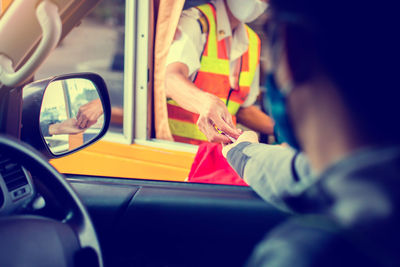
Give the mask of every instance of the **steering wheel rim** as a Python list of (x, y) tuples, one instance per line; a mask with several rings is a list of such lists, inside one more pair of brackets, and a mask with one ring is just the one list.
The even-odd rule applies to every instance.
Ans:
[(2, 154), (19, 163), (27, 169), (42, 174), (37, 178), (50, 192), (56, 192), (57, 200), (66, 205), (68, 213), (67, 217), (62, 222), (71, 227), (79, 243), (81, 249), (91, 249), (96, 253), (99, 265), (101, 267), (103, 266), (103, 264), (100, 246), (94, 227), (87, 210), (73, 189), (61, 174), (41, 156), (39, 152), (35, 151), (32, 147), (12, 137), (8, 136), (0, 135), (0, 150)]

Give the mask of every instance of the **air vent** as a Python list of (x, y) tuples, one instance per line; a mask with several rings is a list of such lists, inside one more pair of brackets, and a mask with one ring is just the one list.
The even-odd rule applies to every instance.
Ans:
[(15, 163), (2, 155), (0, 155), (0, 173), (6, 185), (9, 192), (11, 192), (19, 188), (28, 184), (28, 182), (24, 172), (22, 169), (21, 165)]

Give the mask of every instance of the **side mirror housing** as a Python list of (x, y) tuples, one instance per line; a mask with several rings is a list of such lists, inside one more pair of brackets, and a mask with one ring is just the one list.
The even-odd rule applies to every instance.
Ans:
[(110, 101), (106, 85), (104, 81), (99, 75), (92, 73), (77, 73), (58, 76), (34, 82), (27, 85), (23, 88), (22, 123), (21, 134), (21, 140), (31, 145), (41, 152), (49, 159), (61, 157), (70, 154), (90, 145), (100, 139), (107, 131), (110, 123), (111, 111)]

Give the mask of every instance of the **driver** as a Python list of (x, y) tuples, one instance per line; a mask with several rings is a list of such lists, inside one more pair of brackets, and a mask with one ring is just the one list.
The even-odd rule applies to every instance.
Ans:
[[(398, 104), (400, 93), (397, 85), (399, 44), (396, 33), (398, 29), (396, 3), (388, 0), (379, 1), (372, 5), (364, 1), (334, 0), (270, 0), (269, 19), (265, 26), (270, 54), (272, 59), (267, 91), (278, 133), (293, 148), (304, 153), (308, 159), (315, 182), (307, 190), (294, 194), (284, 195), (282, 201), (292, 210), (299, 214), (270, 232), (264, 241), (257, 247), (248, 263), (251, 266), (400, 266), (399, 246), (400, 202), (398, 191), (400, 187), (400, 129), (398, 125)], [(228, 161), (238, 172), (247, 173), (258, 169), (261, 176), (269, 174), (262, 166), (269, 164), (275, 158), (262, 156), (263, 147), (253, 139), (240, 138), (237, 142), (225, 149)]]

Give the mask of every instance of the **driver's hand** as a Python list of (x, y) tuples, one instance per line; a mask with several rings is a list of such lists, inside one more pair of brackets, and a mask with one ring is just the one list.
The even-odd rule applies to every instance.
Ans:
[(77, 121), (77, 126), (82, 129), (85, 129), (90, 127), (97, 122), (98, 118), (103, 114), (103, 109), (102, 104), (100, 99), (96, 99), (80, 107), (78, 113), (76, 117)]
[(208, 93), (208, 101), (204, 103), (204, 107), (200, 113), (198, 118), (197, 124), (200, 130), (207, 138), (211, 142), (227, 144), (231, 143), (229, 138), (221, 134), (217, 131), (216, 127), (223, 132), (228, 135), (234, 138), (238, 138), (241, 133), (241, 131), (235, 127), (232, 120), (232, 116), (229, 112), (224, 102), (216, 96)]
[(245, 131), (238, 137), (237, 141), (231, 144), (227, 145), (223, 147), (222, 152), (223, 156), (226, 158), (229, 151), (234, 147), (240, 143), (243, 142), (259, 143), (258, 136), (256, 132), (252, 131)]
[(74, 118), (70, 118), (72, 119), (68, 119), (62, 122), (49, 125), (49, 133), (50, 135), (67, 134), (75, 134), (83, 132), (85, 129), (86, 128), (82, 129), (77, 126), (77, 120)]

